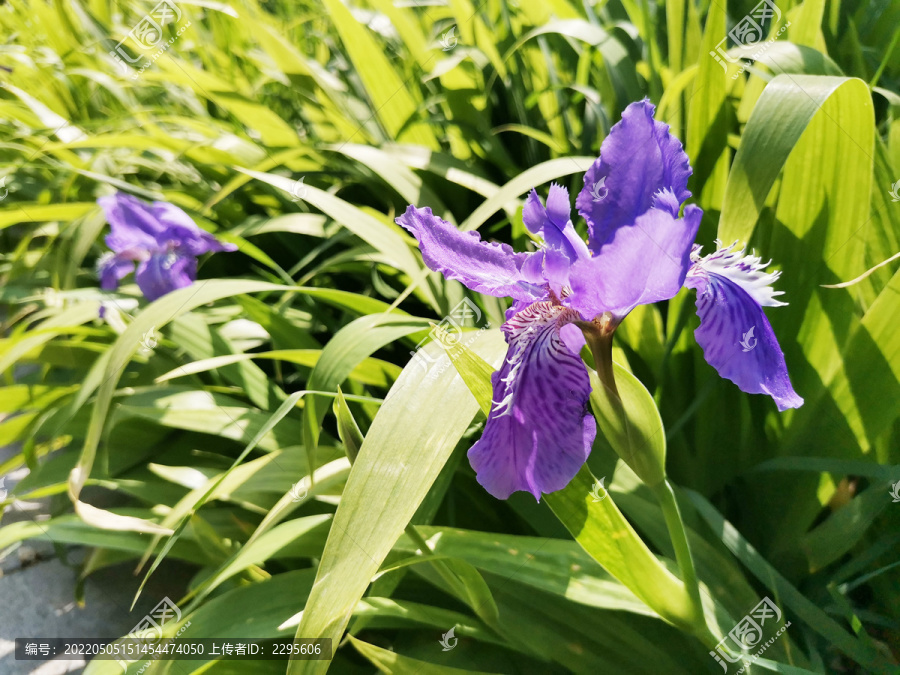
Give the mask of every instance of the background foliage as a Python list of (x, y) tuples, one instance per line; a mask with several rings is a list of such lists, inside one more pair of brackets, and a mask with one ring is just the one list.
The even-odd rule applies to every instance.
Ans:
[[(702, 644), (668, 625), (592, 558), (590, 546), (609, 545), (603, 529), (587, 530), (577, 544), (545, 505), (522, 494), (497, 502), (478, 486), (464, 456), (485, 421), (475, 398), (436, 344), (424, 348), (441, 363), (425, 374), (409, 354), (464, 296), (464, 288), (424, 269), (414, 242), (392, 220), (408, 203), (430, 206), (447, 220), (522, 249), (531, 244), (520, 219), (524, 192), (556, 180), (576, 191), (603, 138), (627, 104), (648, 95), (685, 145), (695, 171), (690, 186), (705, 214), (698, 241), (742, 239), (785, 272), (778, 285), (791, 305), (769, 312), (804, 407), (779, 415), (769, 398), (744, 395), (709, 368), (690, 334), (697, 323), (689, 295), (633, 312), (617, 334), (617, 360), (643, 382), (660, 406), (672, 475), (713, 614), (726, 631), (765, 595), (776, 601), (793, 625), (765, 654), (778, 672), (891, 672), (900, 652), (899, 511), (889, 491), (899, 476), (900, 277), (895, 263), (846, 288), (822, 288), (855, 278), (900, 250), (900, 206), (888, 192), (900, 176), (900, 6), (897, 2), (779, 1), (783, 32), (740, 76), (708, 55), (754, 3), (614, 1), (357, 2), (179, 1), (187, 27), (163, 56), (135, 78), (109, 54), (152, 5), (138, 2), (10, 0), (1, 6), (0, 156), (7, 194), (0, 205), (2, 237), (0, 444), (21, 447), (0, 474), (28, 465), (30, 474), (3, 503), (53, 496), (53, 518), (0, 527), (0, 551), (32, 538), (92, 547), (81, 578), (117, 564), (138, 565), (141, 579), (166, 557), (196, 566), (190, 595), (180, 600), (187, 636), (339, 635), (350, 629), (331, 666), (333, 672), (580, 672), (677, 673), (720, 672)], [(100, 293), (94, 270), (106, 224), (94, 199), (117, 189), (174, 203), (240, 251), (203, 260), (199, 283), (148, 305), (129, 283), (114, 294)], [(588, 465), (610, 488), (611, 498), (664, 561), (673, 557), (657, 502), (599, 437)], [(496, 368), (503, 356), (501, 300), (470, 295), (482, 311), (472, 349)], [(235, 663), (212, 672), (284, 672), (284, 663)], [(454, 625), (459, 647), (443, 652), (437, 640)], [(327, 662), (297, 662), (292, 672), (322, 670)], [(203, 663), (154, 663), (157, 673)], [(95, 662), (89, 673), (119, 670), (113, 662)]]

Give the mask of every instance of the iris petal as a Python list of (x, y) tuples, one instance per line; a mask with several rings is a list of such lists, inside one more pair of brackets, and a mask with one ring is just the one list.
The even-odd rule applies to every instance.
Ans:
[(745, 254), (745, 249), (737, 249), (737, 241), (724, 248), (720, 241), (716, 239), (717, 251), (701, 259), (701, 247), (696, 244), (690, 256), (694, 264), (689, 273), (692, 276), (712, 273), (727, 277), (736, 283), (758, 303), (763, 306), (783, 306), (788, 304), (777, 300), (775, 296), (782, 295), (783, 291), (775, 291), (772, 286), (781, 275), (781, 271), (765, 272), (771, 261), (764, 264), (758, 256)]
[(646, 304), (673, 298), (681, 288), (690, 265), (691, 248), (702, 217), (702, 209), (693, 205), (687, 205), (682, 219), (677, 219), (666, 209), (653, 208), (640, 216), (633, 225), (618, 228), (613, 237), (594, 258), (577, 262), (570, 271), (570, 282), (573, 293), (566, 303), (590, 319), (608, 310), (620, 320), (639, 304)]
[[(601, 154), (584, 176), (584, 187), (577, 197), (576, 208), (588, 223), (589, 233), (588, 245), (595, 254), (613, 237), (618, 228), (633, 224), (638, 217), (652, 207), (658, 193), (662, 190), (670, 191), (679, 205), (688, 198), (687, 181), (692, 172), (686, 155), (679, 140), (670, 135), (668, 125), (654, 120), (654, 106), (647, 100), (629, 104), (623, 113), (621, 121), (615, 124), (601, 146)], [(602, 183), (603, 189), (594, 189)]]
[(238, 249), (234, 244), (220, 242), (211, 234), (199, 228), (190, 216), (180, 208), (172, 204), (165, 202), (155, 201), (150, 207), (151, 212), (163, 227), (166, 241), (170, 242), (186, 253), (197, 256), (210, 252), (230, 252)]
[(410, 205), (404, 214), (396, 219), (397, 223), (409, 231), (418, 240), (423, 259), (430, 269), (441, 272), (446, 278), (459, 281), (472, 290), (498, 297), (512, 297), (518, 300), (534, 300), (542, 296), (543, 291), (529, 280), (529, 275), (522, 269), (531, 254), (515, 253), (509, 245), (483, 242), (476, 231), (462, 232), (448, 222), (434, 215), (429, 207), (418, 209)]
[(107, 246), (116, 253), (137, 249), (148, 251), (165, 245), (167, 239), (165, 226), (160, 223), (147, 204), (130, 195), (121, 192), (114, 195), (101, 197), (97, 201), (103, 210), (111, 228), (111, 232), (105, 239)]
[(118, 287), (119, 281), (134, 270), (134, 261), (118, 254), (106, 253), (97, 262), (97, 270), (100, 276), (102, 290), (114, 290)]
[(156, 253), (140, 263), (136, 272), (135, 278), (143, 294), (149, 301), (153, 301), (169, 292), (191, 285), (196, 278), (197, 270), (197, 262), (195, 257), (174, 251)]
[(578, 235), (570, 219), (570, 208), (568, 190), (558, 185), (552, 183), (545, 208), (535, 190), (531, 191), (523, 208), (523, 220), (530, 231), (541, 236), (544, 240), (548, 248), (558, 251), (564, 254), (569, 263), (573, 263), (577, 260), (590, 257), (590, 253), (585, 243)]
[(684, 284), (697, 290), (696, 307), (702, 323), (695, 331), (695, 338), (703, 349), (705, 360), (718, 371), (719, 375), (732, 381), (744, 392), (766, 394), (772, 397), (780, 411), (801, 406), (804, 400), (797, 395), (791, 384), (782, 350), (760, 304), (742, 284), (726, 275), (703, 270), (697, 263)]
[(505, 500), (514, 491), (529, 491), (538, 501), (541, 494), (560, 490), (568, 484), (586, 460), (596, 434), (596, 423), (587, 408), (591, 388), (586, 368), (578, 355), (570, 350), (560, 333), (561, 328), (580, 317), (573, 310), (545, 301), (535, 303), (514, 315), (502, 326), (510, 347), (504, 364), (492, 377), (494, 400), (482, 438), (470, 448), (468, 456), (480, 484), (495, 497)]

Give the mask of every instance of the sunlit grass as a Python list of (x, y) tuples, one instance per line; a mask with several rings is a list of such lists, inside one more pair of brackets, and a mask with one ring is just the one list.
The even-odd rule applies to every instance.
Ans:
[[(705, 209), (698, 242), (741, 240), (784, 273), (778, 285), (789, 305), (769, 314), (805, 407), (779, 415), (768, 398), (747, 396), (712, 372), (690, 334), (697, 324), (691, 295), (635, 311), (617, 334), (615, 356), (654, 396), (666, 429), (668, 473), (677, 486), (712, 628), (723, 634), (767, 596), (793, 624), (764, 654), (786, 672), (889, 672), (898, 655), (897, 507), (890, 486), (900, 480), (898, 264), (884, 265), (856, 284), (837, 289), (900, 251), (900, 207), (889, 191), (900, 178), (900, 6), (871, 3), (778, 3), (777, 37), (743, 74), (733, 40), (716, 49), (755, 4), (652, 3), (468, 2), (179, 3), (180, 18), (163, 29), (168, 48), (156, 60), (127, 36), (154, 4), (10, 2), (0, 6), (2, 233), (0, 443), (21, 449), (0, 471), (32, 470), (5, 501), (55, 494), (52, 519), (0, 527), (0, 551), (30, 537), (91, 546), (85, 574), (125, 561), (145, 576), (157, 560), (185, 560), (197, 568), (191, 597), (178, 599), (189, 638), (226, 635), (328, 637), (354, 636), (337, 650), (331, 672), (414, 672), (442, 666), (484, 672), (719, 672), (701, 641), (659, 619), (622, 579), (628, 567), (604, 569), (596, 561), (616, 538), (591, 520), (579, 536), (526, 494), (495, 501), (477, 484), (464, 456), (482, 426), (476, 375), (463, 380), (434, 343), (411, 359), (441, 319), (466, 296), (480, 308), (472, 350), (495, 368), (502, 357), (505, 301), (475, 295), (425, 269), (414, 241), (392, 221), (409, 204), (430, 207), (448, 221), (523, 250), (534, 245), (520, 219), (524, 195), (558, 180), (573, 193), (625, 105), (648, 96), (691, 156), (693, 202)], [(94, 268), (108, 230), (95, 198), (117, 190), (174, 203), (240, 251), (201, 260), (198, 283), (148, 306), (130, 277), (116, 294), (100, 292)], [(595, 477), (607, 476), (610, 498), (662, 563), (676, 569), (662, 514), (652, 494), (599, 438), (588, 465)], [(424, 356), (444, 360), (433, 378), (420, 378)], [(100, 510), (97, 489), (116, 494), (119, 506)], [(295, 661), (293, 670), (319, 672), (328, 662)], [(454, 626), (459, 645), (444, 652), (439, 641)], [(159, 673), (204, 664), (166, 661)], [(229, 672), (256, 672), (254, 662), (234, 662)], [(94, 661), (87, 672), (104, 672), (110, 662)]]

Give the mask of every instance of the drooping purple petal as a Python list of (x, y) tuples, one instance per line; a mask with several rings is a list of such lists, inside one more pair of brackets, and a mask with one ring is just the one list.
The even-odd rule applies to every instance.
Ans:
[(107, 246), (116, 253), (122, 253), (132, 250), (150, 251), (166, 244), (166, 228), (153, 213), (149, 205), (130, 195), (120, 192), (115, 195), (100, 197), (97, 201), (103, 210), (111, 228), (111, 232), (105, 239)]
[(578, 235), (570, 219), (570, 208), (568, 192), (565, 188), (553, 183), (550, 188), (545, 208), (535, 190), (531, 191), (523, 208), (523, 221), (530, 231), (542, 237), (548, 248), (561, 252), (570, 264), (579, 259), (588, 258), (590, 254), (585, 243)]
[(585, 174), (584, 187), (576, 199), (576, 208), (588, 223), (589, 235), (588, 245), (595, 254), (614, 237), (617, 228), (631, 224), (653, 204), (655, 195), (662, 190), (670, 191), (679, 205), (688, 198), (687, 181), (692, 172), (686, 155), (679, 140), (670, 135), (668, 125), (653, 120), (654, 107), (647, 99), (629, 105), (623, 113), (621, 121), (615, 124), (601, 146), (601, 155)]
[(156, 201), (149, 207), (152, 213), (165, 229), (164, 237), (186, 253), (197, 256), (210, 252), (230, 252), (238, 249), (234, 244), (220, 242), (211, 234), (199, 228), (187, 213), (175, 205), (165, 202)]
[(97, 262), (97, 271), (100, 277), (102, 290), (114, 290), (118, 288), (119, 281), (134, 270), (134, 261), (119, 254), (108, 253), (102, 256)]
[(541, 494), (557, 491), (569, 483), (586, 459), (596, 434), (596, 424), (587, 407), (591, 388), (586, 368), (578, 355), (570, 351), (560, 333), (561, 327), (580, 317), (570, 309), (545, 301), (534, 303), (508, 320), (503, 327), (509, 346), (507, 357), (502, 367), (492, 377), (494, 400), (482, 438), (470, 448), (468, 456), (480, 484), (495, 497), (505, 500), (514, 491), (529, 491), (538, 501)]
[(137, 283), (143, 294), (149, 301), (153, 301), (169, 292), (191, 285), (196, 278), (197, 270), (197, 261), (194, 256), (173, 251), (156, 253), (140, 263), (135, 275)]
[(783, 295), (783, 291), (774, 290), (773, 285), (781, 275), (781, 271), (767, 272), (766, 269), (772, 262), (763, 263), (760, 257), (746, 254), (746, 249), (737, 249), (738, 241), (724, 248), (721, 241), (716, 240), (717, 251), (707, 256), (701, 257), (702, 246), (694, 245), (691, 254), (692, 266), (689, 273), (691, 277), (707, 274), (716, 274), (727, 277), (736, 283), (758, 303), (763, 306), (785, 306), (787, 303), (776, 300), (775, 296)]
[(637, 218), (634, 224), (620, 227), (614, 232), (613, 237), (596, 257), (576, 263), (570, 272), (570, 282), (573, 293), (566, 303), (580, 312), (587, 319), (607, 311), (621, 319), (638, 305), (661, 301), (674, 297), (683, 285), (690, 263), (691, 248), (702, 218), (702, 210), (694, 205), (687, 205), (682, 219), (676, 219), (667, 208), (652, 208)]
[(446, 278), (459, 281), (472, 290), (498, 297), (512, 297), (518, 300), (535, 300), (542, 296), (543, 290), (535, 284), (534, 276), (526, 274), (523, 267), (531, 254), (516, 253), (506, 244), (483, 242), (476, 231), (462, 232), (448, 222), (434, 215), (429, 207), (418, 209), (410, 205), (404, 214), (396, 219), (397, 223), (409, 231), (418, 240), (424, 261), (430, 269), (441, 272)]
[(793, 389), (780, 345), (762, 309), (762, 304), (773, 305), (785, 304), (774, 300), (770, 284), (778, 275), (764, 273), (758, 258), (731, 251), (733, 246), (700, 260), (698, 247), (694, 254), (695, 261), (684, 284), (697, 290), (696, 307), (702, 323), (695, 333), (695, 338), (702, 348), (707, 362), (715, 368), (721, 376), (732, 381), (744, 392), (767, 394), (772, 397), (780, 411), (801, 406), (804, 401)]

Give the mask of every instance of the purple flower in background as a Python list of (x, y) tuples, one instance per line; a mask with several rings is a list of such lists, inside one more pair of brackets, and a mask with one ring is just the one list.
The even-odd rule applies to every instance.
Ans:
[[(554, 183), (544, 205), (533, 189), (522, 210), (525, 226), (544, 241), (537, 252), (514, 252), (509, 245), (483, 242), (477, 232), (462, 232), (427, 209), (410, 206), (397, 222), (417, 237), (425, 264), (475, 291), (515, 299), (502, 328), (509, 346), (505, 362), (492, 377), (494, 399), (482, 437), (467, 454), (480, 482), (493, 496), (503, 499), (522, 489), (536, 496), (565, 488), (586, 459), (596, 434), (596, 424), (588, 408), (591, 387), (587, 369), (579, 355), (586, 339), (580, 328), (611, 332), (634, 307), (672, 298), (686, 282), (698, 291), (698, 309), (703, 323), (696, 334), (710, 364), (746, 391), (765, 392), (781, 398), (778, 406), (802, 403), (790, 388), (780, 350), (758, 305), (773, 296), (766, 286), (775, 276), (760, 274), (756, 259), (743, 261), (720, 252), (700, 261), (692, 247), (703, 213), (696, 205), (682, 206), (691, 193), (686, 188), (691, 169), (680, 142), (669, 134), (668, 126), (653, 120), (654, 107), (647, 100), (629, 105), (601, 146), (601, 157), (589, 168), (575, 205), (588, 224), (588, 243), (581, 240), (571, 223), (568, 191)], [(732, 352), (724, 345), (746, 318), (753, 318), (762, 334), (753, 362), (739, 366), (731, 364)]]
[(191, 285), (196, 278), (198, 256), (210, 252), (238, 250), (236, 245), (221, 243), (212, 235), (200, 229), (184, 211), (170, 203), (157, 201), (149, 204), (122, 192), (99, 198), (98, 203), (102, 208), (111, 227), (111, 233), (104, 239), (112, 252), (101, 257), (97, 265), (103, 290), (115, 290), (120, 280), (133, 271), (137, 262), (135, 279), (142, 293), (149, 301), (153, 301), (171, 291)]

